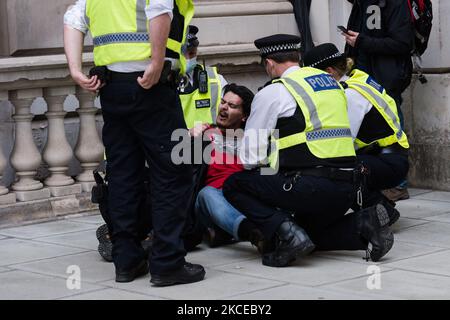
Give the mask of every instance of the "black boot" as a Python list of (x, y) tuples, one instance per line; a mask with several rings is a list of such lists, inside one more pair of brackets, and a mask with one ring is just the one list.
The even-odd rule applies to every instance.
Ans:
[(287, 266), (298, 258), (305, 256), (314, 250), (315, 246), (310, 239), (304, 230), (290, 220), (285, 220), (279, 227), (276, 233), (277, 241), (276, 246), (274, 251), (263, 255), (262, 261), (263, 265), (274, 267), (283, 267)]
[(390, 221), (388, 212), (383, 204), (377, 204), (377, 205), (364, 209), (358, 212), (358, 229), (361, 236), (363, 238), (371, 244), (371, 249), (368, 249), (366, 259), (370, 256), (370, 259), (375, 262), (379, 261), (382, 257), (386, 255), (393, 246), (394, 238), (393, 234), (389, 229), (389, 223)]
[(395, 202), (394, 202), (383, 196), (383, 197), (379, 204), (381, 204), (385, 209), (386, 210), (389, 217), (389, 221), (388, 225), (390, 226), (397, 222), (400, 217), (400, 212), (396, 209), (395, 208), (396, 205)]

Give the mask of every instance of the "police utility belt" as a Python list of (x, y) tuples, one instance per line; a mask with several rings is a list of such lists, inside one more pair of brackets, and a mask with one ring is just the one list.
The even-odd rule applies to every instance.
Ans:
[(360, 168), (348, 169), (349, 170), (344, 169), (328, 167), (319, 167), (317, 168), (310, 168), (293, 171), (286, 172), (283, 174), (287, 177), (291, 177), (283, 186), (284, 191), (290, 191), (294, 185), (301, 176), (305, 176), (320, 177), (330, 179), (330, 180), (347, 182), (353, 184), (359, 183), (360, 179)]
[[(136, 81), (138, 77), (143, 77), (144, 71), (125, 73), (113, 71), (109, 70), (106, 66), (98, 66), (92, 68), (89, 72), (89, 77), (97, 76), (100, 81), (105, 84), (114, 81), (130, 81), (128, 82)], [(164, 63), (164, 65), (159, 82), (161, 84), (167, 85), (173, 88), (177, 87), (179, 80), (178, 72), (171, 69), (171, 62), (167, 60)]]

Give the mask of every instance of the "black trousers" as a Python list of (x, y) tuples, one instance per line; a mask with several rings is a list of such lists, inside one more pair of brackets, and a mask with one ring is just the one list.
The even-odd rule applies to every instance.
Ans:
[(109, 175), (109, 210), (112, 227), (113, 257), (116, 268), (123, 270), (131, 269), (142, 260), (144, 253), (138, 236), (139, 208), (142, 201), (145, 172), (144, 164), (146, 160), (150, 168), (151, 213), (151, 217), (154, 233), (150, 271), (154, 274), (166, 274), (182, 266), (185, 262), (184, 258), (186, 254), (181, 237), (185, 222), (186, 212), (192, 191), (192, 167), (187, 165), (175, 165), (171, 160), (171, 151), (176, 142), (170, 141), (173, 130), (186, 127), (179, 98), (175, 91), (167, 86), (159, 84), (146, 91), (134, 80), (113, 80), (100, 90), (100, 95), (104, 120), (103, 137), (107, 159), (107, 171)]
[(392, 188), (398, 186), (407, 176), (409, 168), (408, 156), (406, 155), (393, 153), (389, 154), (369, 155), (357, 155), (358, 162), (362, 162), (371, 171), (367, 181), (367, 189), (364, 196), (364, 207), (370, 206), (382, 199), (381, 190)]
[(363, 250), (367, 249), (367, 244), (358, 234), (356, 213), (345, 214), (354, 201), (354, 187), (351, 183), (335, 181), (320, 177), (302, 176), (294, 183), (291, 191), (283, 191), (283, 185), (290, 182), (292, 177), (281, 174), (261, 176), (259, 170), (254, 170), (236, 173), (227, 179), (223, 188), (224, 194), (228, 201), (257, 225), (268, 239), (272, 238), (281, 223), (293, 215), (299, 226), (303, 227), (319, 250)]

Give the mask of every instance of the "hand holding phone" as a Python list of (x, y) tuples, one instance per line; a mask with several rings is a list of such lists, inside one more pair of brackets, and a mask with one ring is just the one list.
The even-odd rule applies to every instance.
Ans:
[(344, 26), (340, 25), (341, 26), (337, 26), (338, 30), (345, 34), (348, 34), (348, 31)]

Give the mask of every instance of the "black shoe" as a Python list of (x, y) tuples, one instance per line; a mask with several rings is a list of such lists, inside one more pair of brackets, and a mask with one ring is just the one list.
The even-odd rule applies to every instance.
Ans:
[(185, 263), (184, 266), (169, 275), (160, 275), (152, 274), (150, 282), (155, 286), (161, 287), (164, 286), (169, 286), (177, 284), (185, 284), (197, 282), (203, 280), (206, 272), (202, 266), (197, 264)]
[(394, 241), (394, 235), (389, 229), (389, 223), (390, 221), (388, 213), (384, 205), (378, 204), (377, 205), (364, 209), (359, 212), (358, 223), (358, 229), (361, 236), (367, 241), (368, 241), (371, 248), (367, 250), (366, 261), (369, 257), (374, 262), (378, 261), (389, 252), (393, 245)]
[(118, 270), (116, 268), (116, 277), (115, 281), (118, 282), (123, 283), (130, 282), (141, 276), (146, 275), (149, 271), (148, 261), (143, 260), (134, 268), (128, 271), (124, 271)]
[(389, 220), (388, 225), (390, 226), (397, 222), (400, 217), (400, 213), (395, 207), (396, 204), (387, 198), (385, 197), (383, 197), (379, 204), (381, 204), (385, 209), (389, 217)]
[(108, 262), (112, 262), (113, 261), (112, 256), (112, 242), (108, 240), (108, 241), (103, 242), (99, 243), (98, 247), (98, 251), (100, 255), (104, 260)]
[(262, 261), (263, 265), (274, 267), (285, 267), (300, 257), (306, 256), (314, 250), (315, 246), (310, 239), (304, 230), (290, 220), (286, 220), (281, 224), (276, 233), (277, 241), (276, 247), (274, 251), (263, 255)]
[(106, 241), (110, 241), (109, 234), (109, 230), (106, 224), (102, 224), (96, 231), (96, 236), (99, 242), (101, 243)]
[(96, 231), (96, 236), (99, 242), (98, 249), (98, 251), (100, 255), (104, 260), (108, 262), (112, 262), (112, 244), (111, 240), (109, 236), (109, 232), (108, 228), (106, 224), (102, 224)]
[(210, 248), (214, 248), (226, 245), (232, 244), (236, 242), (231, 235), (230, 235), (219, 227), (214, 227), (212, 228), (207, 228), (207, 229), (204, 235), (204, 239)]

